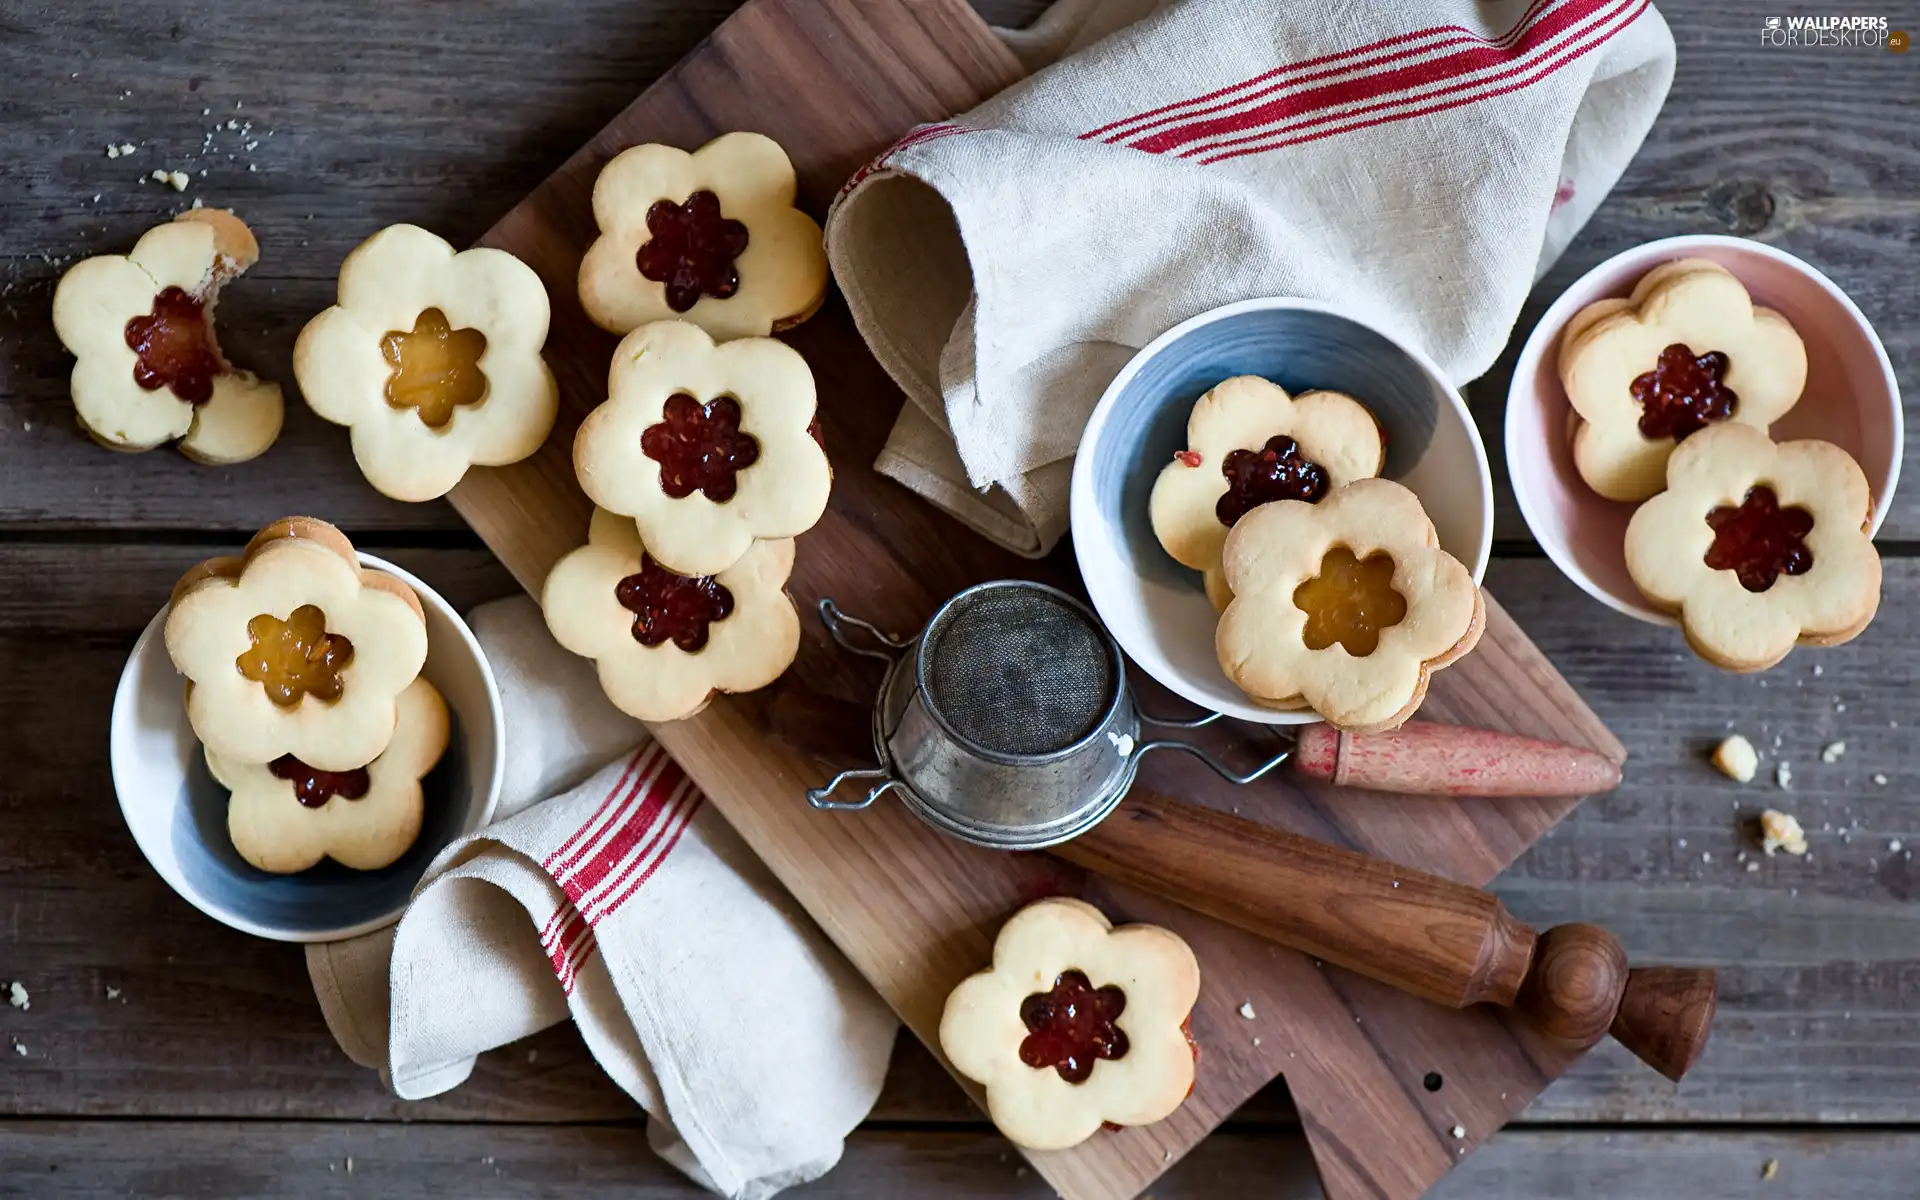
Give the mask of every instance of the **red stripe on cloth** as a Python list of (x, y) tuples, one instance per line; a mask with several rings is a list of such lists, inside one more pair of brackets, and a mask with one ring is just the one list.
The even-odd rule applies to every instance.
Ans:
[[(1418, 53), (1431, 47), (1408, 45), (1451, 34), (1462, 34), (1466, 38), (1449, 38), (1447, 45), (1472, 40), (1488, 45), (1504, 45), (1515, 36), (1536, 11), (1551, 0), (1535, 0), (1511, 29), (1499, 38), (1487, 39), (1460, 25), (1445, 25), (1393, 36), (1360, 46), (1277, 67), (1261, 74), (1200, 96), (1172, 103), (1112, 122), (1077, 136), (1082, 140), (1097, 138), (1113, 142), (1142, 131), (1103, 137), (1120, 128), (1197, 104), (1203, 104), (1245, 91), (1267, 81), (1319, 66), (1330, 64), (1399, 46), (1404, 48), (1392, 58)], [(1168, 119), (1175, 120), (1196, 114), (1179, 114)], [(1341, 71), (1354, 69), (1358, 64), (1350, 64)], [(1251, 97), (1241, 96), (1234, 103)]]
[(695, 789), (678, 823), (653, 861), (629, 884), (625, 890), (608, 903), (602, 916), (609, 916), (640, 890), (651, 876), (668, 858), (704, 802), (704, 795)]
[[(1571, 46), (1577, 46), (1615, 19), (1631, 4), (1631, 0), (1601, 0), (1611, 8), (1569, 38), (1537, 57), (1491, 75), (1481, 75), (1463, 82), (1413, 95), (1397, 96), (1379, 103), (1322, 115), (1264, 129), (1252, 134), (1189, 147), (1181, 152), (1180, 157), (1196, 158), (1205, 164), (1233, 156), (1219, 153), (1233, 147), (1258, 143), (1265, 148), (1272, 148), (1276, 138), (1286, 134), (1352, 120), (1368, 114), (1397, 109), (1408, 109), (1448, 95), (1471, 92), (1477, 96), (1492, 83), (1540, 69), (1543, 63), (1554, 63), (1553, 55), (1563, 53)], [(1421, 113), (1442, 111), (1436, 108), (1426, 108)]]
[[(1480, 91), (1440, 104), (1392, 112), (1372, 119), (1322, 129), (1296, 137), (1288, 137), (1195, 158), (1200, 164), (1211, 164), (1242, 156), (1261, 153), (1345, 133), (1441, 112), (1524, 89), (1552, 75), (1562, 67), (1600, 47), (1634, 22), (1649, 5), (1651, 0), (1622, 0), (1622, 7), (1632, 7), (1624, 19), (1610, 29), (1601, 30), (1601, 26), (1620, 14), (1618, 10), (1582, 36), (1585, 40), (1544, 65), (1526, 64), (1483, 81), (1475, 86), (1531, 70), (1536, 73), (1505, 86)], [(1292, 127), (1297, 129), (1328, 122), (1316, 121)], [(1358, 114), (1348, 113), (1328, 120), (1339, 121)], [(1375, 108), (1393, 108), (1398, 106), (1389, 104)], [(1282, 131), (1268, 131), (1268, 137)]]
[(1310, 114), (1336, 106), (1376, 99), (1416, 87), (1449, 81), (1471, 73), (1501, 67), (1526, 56), (1606, 7), (1613, 0), (1573, 0), (1559, 9), (1543, 14), (1511, 48), (1471, 50), (1302, 92), (1279, 96), (1259, 105), (1218, 118), (1202, 120), (1170, 128), (1128, 143), (1131, 148), (1164, 155), (1195, 143)]
[(700, 794), (689, 780), (685, 780), (668, 797), (664, 817), (655, 822), (647, 841), (637, 854), (625, 860), (619, 870), (595, 891), (594, 897), (582, 905), (582, 910), (589, 922), (596, 924), (609, 913), (608, 902), (635, 873), (646, 869), (663, 840), (691, 804), (696, 803)]
[[(558, 908), (549, 923), (549, 932), (543, 932), (541, 942), (547, 952), (556, 976), (564, 988), (570, 989), (569, 981), (572, 973), (573, 942), (577, 935), (577, 931), (586, 927), (577, 909), (568, 903)], [(553, 928), (557, 920), (559, 927)]]
[(684, 772), (669, 758), (663, 757), (661, 769), (642, 787), (643, 799), (622, 816), (619, 827), (574, 871), (566, 874), (558, 882), (575, 904), (584, 907), (588, 896), (617, 868), (625, 869), (621, 866), (646, 836), (666, 808), (672, 795), (685, 779)]
[(845, 195), (881, 168), (889, 158), (907, 148), (952, 133), (972, 131), (968, 128), (949, 122), (939, 122), (920, 127), (910, 132), (876, 155), (852, 175), (839, 191), (839, 195)]
[(657, 743), (651, 742), (635, 750), (629, 758), (621, 776), (589, 818), (571, 834), (561, 846), (547, 856), (542, 865), (551, 873), (566, 855), (568, 863), (578, 854), (569, 854), (596, 825), (614, 802), (626, 789), (629, 781), (637, 770), (657, 752)]
[[(1356, 61), (1345, 61), (1324, 71), (1314, 71), (1309, 75), (1293, 75), (1297, 71), (1339, 56), (1324, 56), (1318, 60), (1303, 61), (1237, 86), (1235, 96), (1207, 108), (1186, 108), (1143, 124), (1136, 118), (1132, 128), (1101, 138), (1109, 144), (1120, 144), (1147, 132), (1241, 106), (1277, 92), (1296, 90), (1307, 84), (1407, 60), (1451, 46), (1470, 46), (1476, 42), (1482, 46), (1506, 48), (1527, 31), (1528, 21), (1554, 0), (1535, 0), (1513, 25), (1497, 38), (1485, 38), (1453, 24), (1428, 32), (1418, 44), (1410, 44), (1374, 58)], [(1278, 75), (1287, 75), (1282, 81), (1251, 90), (1249, 86)], [(1436, 40), (1428, 36), (1447, 33)]]

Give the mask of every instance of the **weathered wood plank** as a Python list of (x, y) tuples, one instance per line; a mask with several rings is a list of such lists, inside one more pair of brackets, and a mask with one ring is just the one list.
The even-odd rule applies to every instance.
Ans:
[[(563, 1194), (574, 1199), (656, 1200), (707, 1195), (651, 1154), (639, 1125), (465, 1127), (429, 1124), (17, 1121), (0, 1123), (0, 1195), (64, 1200), (111, 1196), (220, 1198), (357, 1196), (374, 1191), (393, 1200), (473, 1194), (502, 1199)], [(1611, 1200), (1680, 1196), (1719, 1200), (1763, 1194), (1773, 1200), (1909, 1200), (1920, 1161), (1920, 1132), (1674, 1132), (1514, 1129), (1498, 1135), (1433, 1189), (1431, 1200), (1535, 1200), (1539, 1197), (1607, 1197)], [(1051, 1192), (993, 1131), (977, 1127), (947, 1131), (858, 1131), (834, 1171), (789, 1195), (812, 1198), (891, 1196), (1050, 1196)], [(1151, 1195), (1162, 1200), (1254, 1195), (1280, 1200), (1311, 1200), (1322, 1195), (1297, 1130), (1239, 1128), (1216, 1133), (1156, 1182)], [(1779, 1164), (1774, 1179), (1762, 1182), (1767, 1162)]]
[[(236, 0), (201, 0), (164, 20), (105, 0), (18, 4), (0, 17), (0, 148), (13, 183), (0, 202), (0, 466), (0, 528), (33, 524), (109, 528), (252, 529), (290, 509), (308, 510), (357, 528), (458, 528), (446, 505), (405, 506), (381, 499), (354, 471), (343, 434), (293, 404), (285, 439), (260, 461), (231, 468), (200, 468), (167, 451), (129, 458), (100, 451), (74, 429), (64, 389), (69, 363), (52, 335), (47, 315), (54, 279), (71, 256), (124, 251), (143, 229), (194, 198), (238, 208), (259, 230), (265, 257), (224, 306), (225, 339), (234, 357), (290, 384), (290, 347), (302, 322), (330, 301), (339, 259), (370, 231), (396, 220), (424, 223), (458, 242), (474, 238), (734, 8), (734, 0), (663, 4), (586, 0), (556, 7), (527, 0), (475, 0), (452, 22), (433, 10), (322, 0), (291, 7)], [(1920, 130), (1904, 115), (1915, 94), (1910, 61), (1890, 54), (1761, 50), (1753, 11), (1739, 0), (1702, 0), (1664, 6), (1682, 48), (1676, 88), (1646, 148), (1565, 260), (1537, 289), (1517, 327), (1523, 332), (1574, 275), (1628, 244), (1681, 232), (1734, 232), (1771, 240), (1825, 268), (1877, 322), (1911, 400), (1919, 395), (1920, 299), (1906, 272), (1920, 189)], [(1510, 354), (1472, 393), (1495, 457)], [(1889, 538), (1920, 538), (1920, 492), (1908, 488), (1886, 526)], [(989, 18), (1018, 25), (1042, 7), (1041, 0), (980, 0)], [(141, 179), (156, 166), (206, 171), (183, 196)], [(1501, 472), (1501, 538), (1525, 537)], [(132, 158), (106, 159), (108, 141), (138, 144)], [(250, 132), (224, 129), (226, 119), (254, 122)]]
[[(1497, 562), (1491, 584), (1632, 751), (1623, 788), (1588, 803), (1504, 875), (1495, 887), (1520, 918), (1539, 924), (1590, 918), (1614, 928), (1635, 958), (1704, 961), (1722, 968), (1723, 1013), (1697, 1072), (1676, 1088), (1611, 1048), (1591, 1054), (1529, 1112), (1530, 1120), (1911, 1120), (1920, 1074), (1920, 872), (1889, 840), (1920, 846), (1920, 753), (1905, 730), (1920, 664), (1920, 561), (1892, 562), (1883, 617), (1855, 644), (1801, 654), (1767, 676), (1728, 677), (1691, 659), (1671, 632), (1628, 622), (1583, 599), (1540, 559)], [(145, 865), (118, 817), (103, 755), (112, 687), (129, 644), (184, 567), (224, 545), (87, 546), (0, 544), (0, 576), (34, 583), (0, 593), (0, 721), (11, 751), (0, 811), (0, 978), (23, 980), (35, 999), (29, 1013), (0, 1006), (0, 1052), (17, 1037), (30, 1054), (0, 1061), (0, 1112), (23, 1114), (279, 1116), (441, 1120), (583, 1120), (632, 1114), (568, 1032), (485, 1058), (472, 1083), (426, 1105), (401, 1105), (336, 1051), (319, 1020), (297, 949), (249, 939), (210, 922), (173, 895)], [(970, 1120), (972, 1107), (921, 1048), (902, 1049), (876, 1117), (891, 1120)], [(1795, 770), (1793, 791), (1732, 785), (1703, 763), (1704, 752), (1732, 721), (1769, 753), (1775, 732)], [(1775, 857), (1750, 874), (1741, 863), (1740, 818), (1772, 803), (1797, 811), (1813, 836), (1812, 862)], [(477, 550), (393, 554), (463, 605), (511, 589), (503, 571)], [(1243, 1114), (1275, 1119), (1289, 1112), (1283, 1089), (1268, 1089)], [(1839, 738), (1849, 749), (1835, 764), (1820, 763), (1820, 749)]]

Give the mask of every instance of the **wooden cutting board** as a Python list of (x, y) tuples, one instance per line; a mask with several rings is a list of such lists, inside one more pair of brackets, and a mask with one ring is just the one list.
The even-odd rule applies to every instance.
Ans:
[[(1028, 563), (988, 543), (870, 469), (903, 398), (871, 359), (838, 298), (785, 339), (806, 355), (818, 380), (825, 440), (837, 471), (831, 508), (802, 540), (791, 586), (807, 635), (789, 676), (765, 693), (719, 701), (698, 717), (656, 728), (658, 737), (864, 975), (934, 1051), (940, 1009), (951, 986), (987, 962), (993, 931), (1021, 903), (1057, 891), (1085, 895), (1118, 920), (1153, 920), (1183, 933), (1199, 955), (1204, 983), (1192, 1026), (1202, 1054), (1195, 1093), (1172, 1118), (1155, 1126), (1099, 1135), (1072, 1151), (1031, 1155), (1038, 1170), (1068, 1198), (1135, 1195), (1276, 1074), (1286, 1076), (1330, 1197), (1414, 1197), (1530, 1101), (1566, 1064), (1492, 1011), (1457, 1013), (1412, 999), (1145, 895), (1105, 885), (1046, 855), (985, 852), (933, 833), (891, 802), (853, 815), (813, 812), (801, 794), (836, 766), (869, 759), (867, 720), (878, 678), (874, 664), (837, 653), (812, 615), (821, 595), (902, 634), (917, 629), (939, 602), (969, 583), (1008, 576), (1072, 580), (1070, 559)], [(963, 0), (752, 0), (481, 239), (516, 254), (540, 272), (555, 302), (547, 353), (562, 386), (562, 417), (539, 455), (507, 469), (473, 471), (450, 498), (525, 587), (536, 594), (552, 562), (583, 541), (590, 507), (573, 480), (570, 450), (580, 418), (602, 399), (614, 339), (590, 325), (574, 300), (577, 262), (595, 233), (588, 198), (599, 166), (625, 146), (654, 140), (693, 149), (726, 130), (757, 130), (778, 139), (796, 162), (805, 205), (819, 217), (846, 178), (916, 124), (959, 113), (1019, 78), (1019, 67)], [(1147, 760), (1141, 785), (1481, 885), (1573, 807), (1571, 801), (1456, 801), (1346, 792), (1284, 775), (1236, 790), (1176, 755)], [(1437, 677), (1424, 717), (1535, 734), (1622, 754), (1618, 743), (1497, 604), (1489, 603), (1489, 631), (1473, 656)], [(1270, 734), (1242, 731), (1247, 742), (1224, 753), (1260, 754)]]

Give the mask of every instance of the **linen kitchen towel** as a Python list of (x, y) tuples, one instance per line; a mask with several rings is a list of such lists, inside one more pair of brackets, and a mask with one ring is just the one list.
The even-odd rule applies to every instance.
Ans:
[(590, 665), (554, 644), (533, 601), (519, 597), (478, 608), (469, 621), (496, 674), (505, 708), (507, 778), (495, 824), (450, 845), (429, 868), (399, 926), (364, 937), (308, 948), (309, 970), (330, 1028), (354, 1061), (382, 1070), (398, 1095), (411, 1099), (442, 1093), (467, 1079), (477, 1055), (572, 1017), (601, 1067), (649, 1113), (648, 1141), (669, 1161), (715, 1192), (751, 1200), (818, 1176), (838, 1162), (844, 1136), (867, 1114), (880, 1090), (897, 1028), (895, 1018), (668, 756), (604, 699)]
[(1138, 348), (1180, 321), (1231, 300), (1282, 295), (1325, 300), (1424, 349), (1457, 384), (1483, 374), (1502, 349), (1527, 293), (1613, 186), (1653, 122), (1673, 77), (1675, 44), (1650, 0), (1434, 0), (1305, 0), (1281, 6), (1230, 0), (1070, 0), (1014, 47), (1029, 66), (1108, 27), (1113, 15), (1147, 15), (1064, 58), (956, 120), (918, 127), (854, 176), (832, 207), (826, 229), (830, 263), (868, 345), (909, 398), (876, 467), (998, 541), (1026, 554), (1044, 554), (1066, 529), (1069, 466), (1086, 418), (1107, 384)]

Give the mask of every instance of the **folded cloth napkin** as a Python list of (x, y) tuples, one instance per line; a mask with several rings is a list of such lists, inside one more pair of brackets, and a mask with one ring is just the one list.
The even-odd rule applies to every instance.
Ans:
[(469, 621), (495, 672), (504, 705), (506, 776), (495, 824), (448, 846), (431, 864), (399, 926), (355, 939), (309, 947), (308, 966), (329, 1027), (354, 1061), (381, 1070), (399, 1096), (413, 1100), (446, 1091), (467, 1079), (477, 1055), (572, 1017), (599, 1064), (649, 1115), (648, 1140), (665, 1159), (722, 1196), (756, 1198), (817, 1177), (838, 1162), (845, 1134), (867, 1114), (880, 1090), (898, 1025), (891, 1013), (665, 753), (605, 700), (590, 665), (556, 646), (532, 600), (518, 596), (476, 609)]
[(1324, 299), (1424, 349), (1456, 384), (1483, 374), (1502, 349), (1527, 293), (1613, 186), (1654, 120), (1673, 76), (1673, 38), (1649, 0), (1435, 0), (1304, 0), (1280, 6), (1232, 0), (1068, 0), (1014, 45), (1030, 68), (1131, 16), (1142, 16), (954, 120), (916, 128), (856, 175), (833, 205), (826, 229), (830, 262), (863, 336), (909, 399), (876, 467), (1017, 552), (1044, 554), (1066, 529), (1070, 463), (1086, 418), (1107, 384), (1138, 348), (1180, 321), (1226, 302), (1265, 295)]

